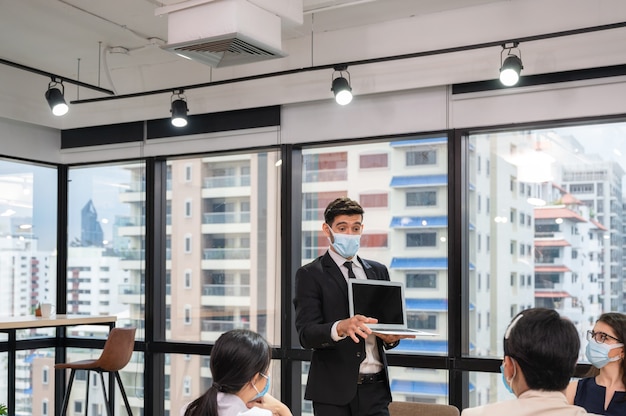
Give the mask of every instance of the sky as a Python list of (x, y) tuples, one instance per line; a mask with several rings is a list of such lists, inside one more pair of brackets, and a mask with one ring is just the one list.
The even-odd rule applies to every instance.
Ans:
[[(601, 124), (553, 129), (560, 134), (573, 136), (583, 145), (586, 154), (598, 154), (602, 160), (609, 160), (619, 163), (626, 173), (626, 123), (611, 123), (609, 124)], [(622, 178), (622, 194), (626, 196), (626, 178)]]
[(554, 130), (565, 135), (571, 135), (578, 139), (585, 148), (585, 153), (601, 155), (604, 160), (608, 159), (619, 163), (624, 168), (626, 168), (626, 123), (613, 123), (611, 124), (603, 124), (574, 127), (560, 128)]

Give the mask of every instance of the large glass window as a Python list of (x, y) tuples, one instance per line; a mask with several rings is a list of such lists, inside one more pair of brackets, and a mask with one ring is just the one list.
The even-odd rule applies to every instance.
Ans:
[[(260, 152), (244, 154), (176, 159), (167, 161), (171, 185), (167, 193), (170, 220), (166, 230), (170, 253), (166, 261), (166, 269), (171, 281), (166, 297), (168, 326), (165, 339), (175, 341), (213, 343), (225, 331), (240, 328), (250, 329), (260, 333), (272, 344), (278, 345), (280, 332), (280, 282), (279, 278), (280, 218), (280, 169), (277, 165), (279, 152)], [(172, 414), (178, 414), (179, 409), (196, 396), (202, 394), (211, 383), (207, 359), (199, 356), (186, 357), (171, 355), (172, 362), (166, 369), (166, 376), (170, 384), (170, 400), (165, 404)], [(321, 166), (326, 166), (326, 162), (319, 161)], [(190, 395), (181, 394), (190, 390)]]
[[(302, 151), (302, 265), (325, 253), (330, 243), (321, 231), (324, 207), (337, 197), (348, 196), (360, 201), (366, 210), (360, 256), (386, 264), (392, 280), (404, 282), (409, 327), (436, 332), (435, 337), (406, 340), (389, 353), (393, 400), (448, 402), (448, 377), (456, 384), (460, 372), (467, 371), (463, 384), (472, 406), (509, 398), (491, 362), (474, 358), (502, 359), (502, 336), (513, 314), (530, 307), (551, 307), (574, 322), (585, 346), (584, 334), (603, 311), (626, 311), (623, 293), (626, 264), (623, 221), (626, 123), (470, 134), (466, 166), (458, 167), (465, 176), (467, 228), (457, 234), (467, 238), (468, 260), (460, 290), (469, 290), (468, 308), (457, 318), (465, 319), (448, 334), (448, 143), (446, 137), (418, 137), (305, 147)], [(166, 340), (184, 350), (188, 343), (212, 344), (222, 332), (235, 328), (251, 328), (280, 348), (281, 308), (291, 307), (291, 299), (280, 299), (280, 153), (262, 151), (167, 159), (166, 163), (165, 230), (155, 230), (165, 243), (164, 273), (156, 284), (164, 286), (164, 311)], [(136, 325), (138, 340), (144, 339), (145, 267), (146, 178), (144, 162), (128, 162), (68, 168), (67, 313), (116, 315), (120, 326)], [(0, 304), (0, 314), (29, 314), (36, 302), (56, 300), (57, 168), (0, 159), (0, 292), (7, 301)], [(54, 349), (17, 350), (16, 410), (24, 413), (54, 409)], [(209, 356), (166, 353), (164, 413), (175, 414), (210, 385)], [(133, 408), (143, 409), (143, 356), (137, 353), (121, 374)], [(95, 380), (78, 374), (70, 408), (85, 413), (84, 387)], [(466, 337), (461, 354), (470, 356), (451, 371), (448, 343)], [(105, 326), (70, 329), (70, 336), (106, 338)], [(99, 356), (101, 349), (68, 348), (68, 361)], [(18, 331), (18, 339), (55, 334), (53, 329)], [(302, 363), (301, 386), (307, 381), (308, 362)], [(302, 414), (312, 414), (310, 402), (302, 401)], [(274, 363), (272, 386), (281, 377)], [(6, 402), (6, 393), (0, 389), (0, 402)]]
[[(469, 286), (470, 306), (470, 341), (476, 348), (470, 351), (472, 355), (502, 358), (502, 336), (512, 316), (521, 310), (532, 307), (551, 307), (574, 322), (580, 333), (582, 349), (586, 344), (584, 334), (603, 312), (626, 310), (623, 293), (625, 269), (623, 213), (624, 177), (626, 162), (626, 123), (615, 123), (584, 126), (475, 134), (470, 137), (469, 195), (470, 277)], [(503, 398), (503, 385), (486, 380), (482, 375), (470, 374), (477, 389), (473, 402), (484, 403), (486, 398)], [(479, 232), (490, 235), (493, 240), (489, 251), (479, 250)], [(488, 195), (489, 211), (477, 209), (477, 194)], [(479, 170), (479, 161), (489, 162), (490, 170)], [(486, 285), (480, 283), (480, 276), (486, 277)]]
[[(306, 264), (327, 251), (329, 243), (321, 231), (323, 220), (322, 213), (329, 202), (338, 197), (347, 196), (361, 202), (364, 208), (363, 235), (359, 256), (386, 264), (391, 280), (404, 282), (409, 327), (433, 330), (439, 335), (426, 339), (404, 340), (389, 354), (410, 354), (441, 355), (447, 353), (447, 173), (447, 138), (417, 138), (329, 147), (319, 147), (303, 150), (303, 212), (302, 263)], [(447, 371), (392, 367), (390, 371), (392, 393), (395, 400), (429, 401), (447, 403)], [(333, 164), (332, 175), (311, 175), (311, 161), (329, 159), (340, 160), (341, 164)], [(363, 163), (365, 155), (384, 155), (388, 155), (387, 169), (371, 169)], [(429, 192), (431, 201), (437, 195), (437, 204), (406, 204), (422, 190)], [(386, 195), (387, 204), (372, 204), (371, 195)], [(310, 410), (310, 403), (303, 402), (303, 414)], [(319, 215), (309, 215), (313, 209)]]
[(423, 369), (407, 367), (389, 367), (390, 374), (397, 375), (392, 377), (390, 384), (394, 401), (418, 402), (427, 403), (448, 404), (448, 371), (435, 369)]
[[(16, 374), (20, 381), (16, 380), (16, 386), (19, 390), (16, 393), (16, 410), (15, 414), (38, 414), (40, 409), (47, 407), (51, 412), (54, 404), (54, 372), (50, 369), (53, 369), (55, 360), (54, 355), (54, 349), (50, 348), (18, 352), (17, 360), (18, 366)], [(19, 385), (27, 380), (29, 382), (27, 391), (23, 394)]]
[(137, 328), (137, 338), (143, 338), (144, 307), (145, 231), (145, 167), (143, 163), (122, 164), (71, 168), (69, 172), (68, 205), (67, 313), (91, 315), (116, 315), (125, 322), (118, 322), (118, 326), (129, 324)]
[[(180, 367), (180, 371), (175, 371), (165, 375), (165, 390), (164, 394), (166, 402), (166, 410), (169, 406), (170, 410), (165, 412), (165, 414), (176, 415), (183, 415), (188, 404), (203, 394), (211, 387), (213, 380), (210, 366), (211, 360), (210, 356), (197, 356), (178, 354), (165, 354), (165, 358), (166, 368), (170, 368), (174, 362)], [(271, 381), (269, 394), (279, 399), (281, 388), (281, 367), (282, 363), (278, 360), (272, 360), (268, 372)], [(197, 371), (201, 373), (202, 377), (193, 377), (188, 375)], [(198, 370), (193, 367), (199, 366)]]
[[(0, 159), (0, 300), (0, 316), (21, 316), (32, 315), (38, 302), (56, 302), (57, 232), (57, 168)], [(44, 402), (54, 402), (53, 385), (44, 383), (41, 362), (49, 369), (54, 365), (53, 349), (27, 349), (16, 352), (17, 367), (14, 393), (16, 408), (12, 410), (17, 414), (31, 414), (42, 408)], [(54, 329), (17, 330), (17, 339), (54, 335)], [(7, 403), (6, 371), (0, 380), (0, 403)], [(6, 369), (8, 364), (8, 355), (4, 352), (0, 357), (0, 365)], [(7, 340), (6, 334), (2, 334), (0, 339)]]
[[(142, 162), (109, 165), (69, 168), (68, 204), (67, 313), (81, 315), (117, 315), (117, 326), (132, 326), (137, 328), (136, 338), (144, 338), (145, 264), (145, 167)], [(125, 388), (133, 407), (143, 408), (143, 354), (135, 353), (130, 364), (120, 371)], [(106, 338), (108, 334), (107, 326), (81, 327), (71, 332), (72, 336)], [(68, 362), (89, 358), (97, 358), (102, 350), (71, 349), (68, 353)], [(84, 394), (77, 393), (76, 399), (72, 399), (73, 406), (84, 409)], [(90, 407), (94, 399), (96, 406), (100, 397), (96, 394), (90, 394)], [(124, 404), (120, 396), (115, 405)], [(72, 393), (79, 392), (80, 388), (74, 388)]]
[(56, 302), (57, 230), (57, 169), (33, 164), (21, 163), (0, 159), (0, 295), (2, 299), (0, 303), (0, 316), (27, 315), (32, 314), (38, 302)]

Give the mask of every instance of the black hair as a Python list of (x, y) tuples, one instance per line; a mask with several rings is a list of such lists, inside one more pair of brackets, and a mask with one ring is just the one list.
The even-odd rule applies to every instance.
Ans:
[(580, 342), (577, 330), (571, 321), (562, 317), (555, 310), (543, 308), (533, 308), (521, 312), (513, 319), (504, 337), (504, 355), (512, 357), (522, 370), (524, 377), (529, 388), (534, 390), (561, 391), (566, 388), (574, 372), (580, 349)]
[[(609, 312), (601, 315), (596, 322), (603, 322), (612, 328), (615, 333), (615, 337), (622, 343), (626, 343), (626, 315), (615, 312)], [(625, 386), (626, 384), (626, 359), (621, 359), (620, 364), (621, 379)], [(597, 376), (601, 371), (592, 365), (586, 376), (590, 377), (593, 376)], [(625, 396), (624, 400), (626, 400)]]
[(223, 333), (216, 341), (210, 357), (210, 367), (213, 379), (213, 384), (204, 394), (196, 399), (187, 406), (184, 416), (218, 416), (217, 392), (234, 394), (238, 392), (258, 373), (266, 373), (271, 361), (271, 347), (263, 337), (255, 332), (243, 329), (237, 329)]
[(325, 223), (331, 226), (335, 218), (340, 215), (359, 215), (363, 216), (364, 210), (358, 202), (351, 199), (347, 197), (340, 197), (329, 203), (324, 213), (324, 217)]

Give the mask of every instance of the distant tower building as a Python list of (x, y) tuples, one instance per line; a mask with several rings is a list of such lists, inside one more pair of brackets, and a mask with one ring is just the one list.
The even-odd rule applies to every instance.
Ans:
[(598, 280), (602, 286), (601, 297), (604, 312), (610, 311), (623, 312), (626, 308), (626, 301), (624, 297), (623, 228), (623, 213), (622, 180), (625, 174), (623, 168), (617, 163), (604, 160), (594, 155), (586, 155), (585, 163), (577, 163), (564, 166), (563, 182), (569, 192), (589, 207), (593, 219), (607, 228), (603, 240), (603, 248), (600, 254), (603, 268)]
[(81, 210), (81, 242), (83, 247), (88, 247), (92, 246), (101, 247), (103, 246), (103, 231), (98, 219), (98, 215), (92, 200), (90, 199)]

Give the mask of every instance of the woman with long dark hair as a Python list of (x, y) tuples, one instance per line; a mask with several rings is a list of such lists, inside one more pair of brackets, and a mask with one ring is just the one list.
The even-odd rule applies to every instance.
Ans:
[(619, 313), (605, 313), (600, 316), (593, 329), (589, 331), (587, 335), (588, 343), (586, 351), (587, 358), (593, 366), (585, 378), (570, 383), (567, 388), (566, 393), (567, 398), (570, 403), (583, 407), (590, 413), (609, 416), (626, 415), (626, 366), (624, 342), (626, 341), (626, 315)]
[(188, 405), (183, 416), (292, 416), (290, 410), (281, 402), (267, 393), (270, 386), (270, 379), (268, 373), (271, 357), (271, 347), (263, 337), (255, 332), (248, 330), (231, 330), (221, 335), (217, 340), (211, 354), (210, 361), (210, 367), (213, 379), (213, 384), (206, 392)]

